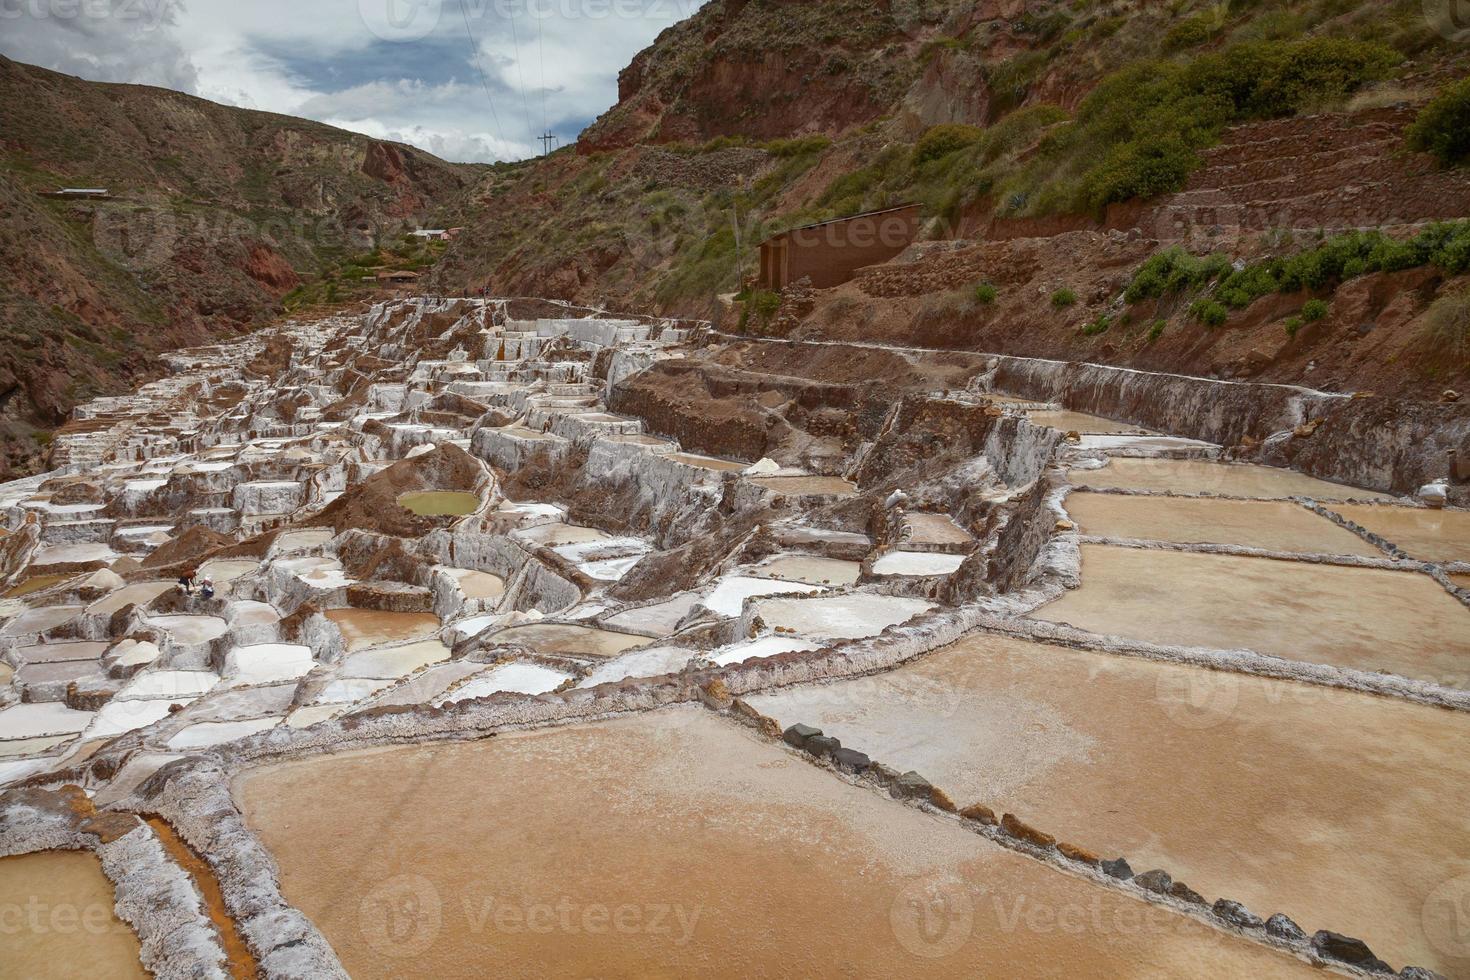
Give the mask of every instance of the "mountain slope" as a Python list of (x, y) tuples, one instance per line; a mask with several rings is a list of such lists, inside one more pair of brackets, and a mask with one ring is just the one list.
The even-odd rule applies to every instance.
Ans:
[[(8, 273), (0, 283), (0, 428), (5, 448), (0, 469), (35, 462), (48, 430), (62, 423), (75, 402), (99, 393), (123, 390), (154, 368), (156, 353), (259, 325), (279, 311), (283, 295), (337, 262), (415, 226), (460, 190), (476, 169), (446, 163), (416, 149), (289, 117), (226, 107), (171, 91), (141, 86), (93, 83), (0, 58), (0, 259)], [(37, 194), (65, 186), (110, 188), (114, 201), (55, 200)]]

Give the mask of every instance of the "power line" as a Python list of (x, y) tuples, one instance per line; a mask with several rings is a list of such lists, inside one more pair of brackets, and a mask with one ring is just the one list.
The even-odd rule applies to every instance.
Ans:
[(459, 5), (469, 41), (472, 49), (472, 61), (479, 76), (482, 87), (485, 92), (498, 134), (503, 145), (507, 143), (495, 106), (494, 98), (479, 58), (479, 47), (470, 24), (466, 9), (464, 0), (459, 0)]
[(531, 123), (531, 119), (525, 89), (522, 64), (515, 20), (514, 6), (513, 2), (509, 8), (509, 16), (514, 46), (516, 67), (525, 123), (527, 132), (534, 137), (534, 128)]
[(538, 57), (540, 76), (540, 91), (543, 120), (543, 134), (549, 134), (547, 106), (547, 92), (546, 85), (542, 17), (537, 17), (537, 35)]

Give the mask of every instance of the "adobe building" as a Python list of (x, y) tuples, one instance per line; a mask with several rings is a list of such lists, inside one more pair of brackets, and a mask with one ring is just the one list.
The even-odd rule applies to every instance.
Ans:
[(917, 237), (920, 205), (908, 204), (892, 208), (859, 214), (801, 227), (771, 237), (760, 245), (760, 268), (757, 288), (778, 291), (803, 277), (809, 277), (816, 288), (828, 288), (849, 281), (858, 269), (888, 261), (906, 248)]

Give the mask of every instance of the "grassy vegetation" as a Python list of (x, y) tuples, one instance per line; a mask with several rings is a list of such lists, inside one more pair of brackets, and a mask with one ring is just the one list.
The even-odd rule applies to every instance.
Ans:
[(1051, 299), (1052, 306), (1057, 309), (1063, 309), (1074, 305), (1077, 301), (1077, 297), (1075, 291), (1068, 287), (1062, 287), (1053, 292)]
[(1406, 136), (1411, 148), (1431, 153), (1445, 166), (1470, 164), (1470, 78), (1466, 78), (1448, 86), (1422, 109), (1414, 123), (1409, 127)]
[[(1212, 325), (1222, 324), (1230, 309), (1243, 309), (1257, 299), (1274, 292), (1289, 293), (1304, 290), (1331, 290), (1343, 281), (1371, 272), (1388, 272), (1431, 265), (1451, 276), (1470, 271), (1470, 220), (1432, 224), (1411, 239), (1398, 240), (1376, 231), (1346, 233), (1328, 238), (1313, 247), (1288, 256), (1276, 257), (1234, 268), (1226, 255), (1193, 256), (1176, 247), (1154, 254), (1135, 273), (1124, 294), (1128, 303), (1199, 292), (1212, 286), (1209, 297), (1194, 304), (1195, 316)], [(1311, 303), (1302, 312), (1309, 323), (1319, 308)], [(1319, 315), (1326, 315), (1326, 303), (1322, 303)]]
[(991, 305), (996, 301), (998, 294), (998, 290), (993, 284), (987, 283), (981, 283), (974, 288), (973, 297), (976, 302), (982, 305)]
[(1435, 350), (1448, 355), (1458, 361), (1470, 363), (1470, 289), (1463, 288), (1457, 291), (1445, 294), (1434, 301), (1427, 312), (1424, 327), (1426, 338)]

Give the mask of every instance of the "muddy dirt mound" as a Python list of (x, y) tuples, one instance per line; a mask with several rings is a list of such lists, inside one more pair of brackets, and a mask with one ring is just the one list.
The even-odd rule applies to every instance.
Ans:
[(235, 543), (231, 538), (202, 526), (193, 526), (173, 540), (161, 546), (147, 557), (142, 564), (144, 568), (160, 568), (182, 562), (199, 562), (215, 552), (231, 546)]

